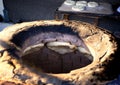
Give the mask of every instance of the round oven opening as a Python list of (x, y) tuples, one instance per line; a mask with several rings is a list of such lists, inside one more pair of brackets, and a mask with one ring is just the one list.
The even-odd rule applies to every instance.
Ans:
[(77, 32), (73, 31), (74, 30), (70, 27), (63, 25), (50, 25), (46, 26), (35, 26), (21, 32), (14, 36), (13, 37), (11, 41), (21, 48), (21, 50), (19, 54), (19, 57), (21, 57), (24, 64), (31, 66), (42, 71), (42, 72), (49, 73), (68, 73), (72, 70), (73, 70), (84, 67), (92, 63), (93, 61), (93, 57), (90, 52), (88, 48), (85, 44), (81, 37), (79, 36)]

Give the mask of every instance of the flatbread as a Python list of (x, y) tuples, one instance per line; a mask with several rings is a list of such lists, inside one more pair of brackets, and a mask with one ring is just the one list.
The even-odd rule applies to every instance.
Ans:
[(63, 3), (66, 5), (74, 5), (75, 3), (75, 1), (71, 0), (67, 0)]
[(87, 6), (87, 1), (77, 1), (76, 4), (76, 6)]
[(88, 7), (95, 7), (99, 6), (97, 2), (88, 2)]
[(81, 11), (85, 9), (85, 7), (83, 6), (76, 6), (76, 5), (72, 7), (72, 10), (77, 11)]

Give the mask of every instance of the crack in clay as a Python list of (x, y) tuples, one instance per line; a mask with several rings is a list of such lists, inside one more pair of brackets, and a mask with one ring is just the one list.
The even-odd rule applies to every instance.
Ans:
[[(8, 64), (13, 67), (13, 71), (12, 69), (13, 74), (15, 74), (16, 65), (14, 65), (14, 64), (11, 60), (13, 59), (11, 58), (7, 60), (4, 60), (1, 62), (6, 62), (7, 61)], [(14, 77), (14, 76), (13, 75), (13, 77)]]
[(83, 37), (81, 38), (85, 39), (93, 36), (98, 34), (98, 32), (94, 32), (94, 33), (87, 35), (87, 34)]
[(9, 60), (8, 63), (9, 65), (13, 66), (13, 72), (15, 75), (15, 71), (16, 67), (13, 62)]
[(105, 52), (99, 59), (100, 62), (102, 58), (107, 54), (108, 50), (106, 51)]
[(3, 49), (5, 50), (0, 50), (0, 57), (2, 57), (4, 53), (7, 49)]

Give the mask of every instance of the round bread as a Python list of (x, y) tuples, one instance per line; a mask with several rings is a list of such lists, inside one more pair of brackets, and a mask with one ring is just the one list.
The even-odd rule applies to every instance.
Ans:
[(76, 5), (72, 7), (72, 10), (77, 11), (81, 11), (85, 9), (85, 7), (83, 6), (76, 6)]
[(82, 47), (78, 47), (78, 50), (83, 53), (88, 54), (92, 54), (84, 48)]
[(26, 48), (23, 52), (24, 56), (25, 55), (38, 50), (42, 48), (44, 45), (43, 43), (39, 43), (41, 44), (34, 45)]
[(63, 3), (66, 5), (74, 5), (75, 3), (76, 2), (71, 0), (67, 0)]
[(76, 6), (87, 6), (87, 1), (77, 1), (76, 4)]
[(60, 53), (61, 54), (69, 53), (74, 51), (76, 49), (73, 49), (77, 46), (73, 45), (69, 44), (71, 43), (64, 42), (60, 42), (56, 41), (58, 42), (49, 42), (47, 45), (48, 48), (55, 51), (56, 52)]
[(95, 7), (99, 6), (97, 2), (88, 2), (88, 7)]

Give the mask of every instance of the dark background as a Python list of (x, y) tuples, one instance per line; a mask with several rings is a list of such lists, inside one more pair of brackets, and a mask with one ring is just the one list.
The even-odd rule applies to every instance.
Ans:
[[(4, 3), (4, 7), (5, 21), (9, 21), (15, 23), (27, 21), (42, 20), (50, 20), (54, 19), (54, 14), (55, 10), (66, 0), (3, 0)], [(106, 2), (111, 4), (113, 6), (114, 14), (112, 14), (115, 16), (102, 17), (99, 19), (99, 24), (97, 25), (112, 32), (120, 31), (120, 17), (120, 13), (117, 13), (116, 10), (117, 7), (120, 6), (120, 0), (86, 0), (89, 1)], [(93, 23), (94, 19), (83, 17), (74, 16), (70, 16), (70, 19), (73, 20), (79, 20), (84, 21), (89, 23)], [(119, 18), (117, 17), (118, 18), (114, 17), (117, 15), (119, 16)]]
[[(54, 19), (54, 11), (66, 0), (3, 0), (5, 9), (4, 14), (5, 12), (7, 16), (8, 14), (9, 19), (14, 22), (19, 22), (26, 21), (39, 20), (50, 19)], [(113, 5), (120, 4), (120, 0), (86, 0), (88, 1), (92, 1), (103, 2), (107, 2)]]

